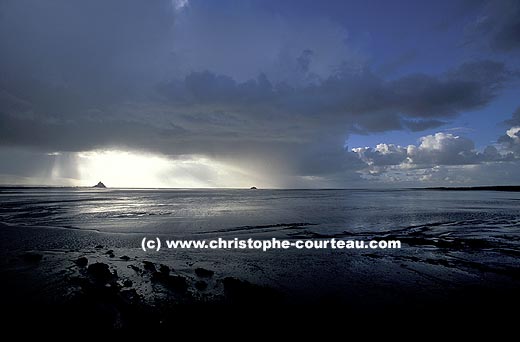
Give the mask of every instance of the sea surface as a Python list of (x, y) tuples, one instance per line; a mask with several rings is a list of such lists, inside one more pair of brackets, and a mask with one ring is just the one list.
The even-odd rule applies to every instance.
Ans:
[[(240, 232), (251, 233), (258, 227), (298, 223), (309, 224), (307, 231), (323, 234), (337, 234), (348, 232), (353, 234), (390, 232), (423, 225), (435, 225), (451, 233), (503, 237), (520, 235), (520, 192), (417, 190), (203, 190), (181, 189), (172, 190), (152, 189), (137, 189), (31, 188), (0, 188), (0, 221), (13, 224), (61, 227), (75, 229), (92, 229), (104, 232), (123, 233), (154, 233), (181, 236), (219, 231), (236, 234)], [(513, 246), (517, 239), (510, 239)]]

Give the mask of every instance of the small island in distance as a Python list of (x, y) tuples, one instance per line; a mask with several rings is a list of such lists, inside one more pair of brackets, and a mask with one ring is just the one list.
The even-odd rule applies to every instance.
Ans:
[(106, 187), (101, 181), (99, 182), (94, 186), (92, 187), (95, 188), (106, 188)]
[(520, 186), (477, 186), (473, 187), (434, 187), (426, 188), (426, 190), (436, 190), (457, 191), (501, 191), (516, 192), (520, 192)]
[(257, 190), (257, 187), (253, 186), (249, 189), (253, 190)]

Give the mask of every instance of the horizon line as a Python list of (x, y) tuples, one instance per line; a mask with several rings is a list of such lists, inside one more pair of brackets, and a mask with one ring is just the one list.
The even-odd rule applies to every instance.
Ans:
[(103, 190), (118, 189), (141, 190), (419, 190), (423, 189), (426, 190), (431, 189), (435, 190), (452, 189), (458, 190), (473, 189), (512, 188), (520, 188), (520, 185), (493, 185), (451, 186), (407, 187), (399, 187), (395, 186), (383, 187), (354, 187), (340, 188), (336, 187), (324, 188), (275, 188), (271, 187), (250, 189), (250, 187), (122, 187), (115, 187), (97, 188), (93, 186), (52, 185), (30, 185), (8, 184), (0, 184), (0, 188), (37, 188), (76, 189), (93, 189), (102, 191)]

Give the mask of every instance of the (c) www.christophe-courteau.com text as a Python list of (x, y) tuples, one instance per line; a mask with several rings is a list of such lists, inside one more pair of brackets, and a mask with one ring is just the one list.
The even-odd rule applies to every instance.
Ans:
[(308, 239), (304, 240), (300, 239), (279, 239), (275, 238), (269, 239), (240, 239), (236, 238), (232, 239), (225, 239), (221, 238), (206, 240), (171, 240), (167, 239), (163, 240), (158, 237), (150, 238), (144, 237), (141, 241), (141, 247), (143, 251), (158, 251), (163, 248), (170, 249), (235, 249), (242, 250), (246, 249), (266, 251), (273, 250), (304, 249), (401, 249), (401, 242), (398, 240), (346, 240), (332, 238), (330, 239)]

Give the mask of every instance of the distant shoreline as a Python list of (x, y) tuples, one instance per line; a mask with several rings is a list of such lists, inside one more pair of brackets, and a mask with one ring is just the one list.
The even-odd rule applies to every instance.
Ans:
[(416, 188), (414, 189), (421, 190), (433, 190), (456, 191), (499, 191), (516, 192), (520, 192), (520, 186), (477, 186), (473, 187), (438, 187), (420, 188)]

